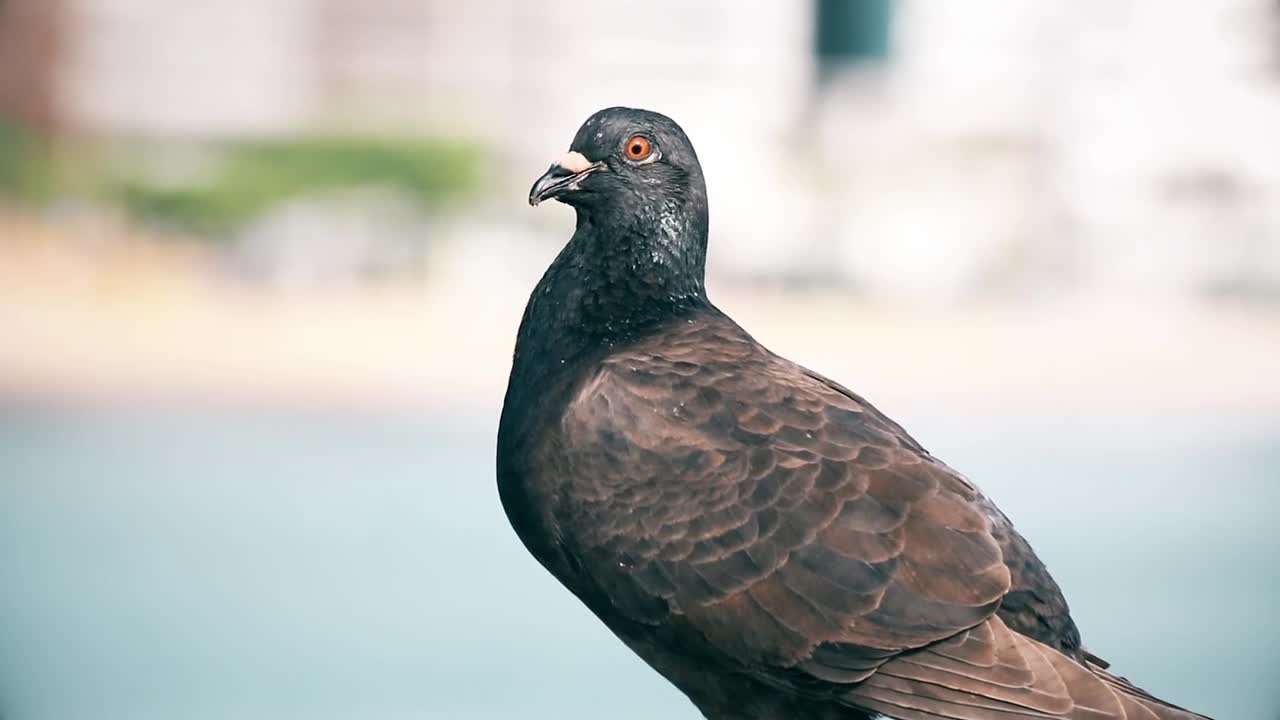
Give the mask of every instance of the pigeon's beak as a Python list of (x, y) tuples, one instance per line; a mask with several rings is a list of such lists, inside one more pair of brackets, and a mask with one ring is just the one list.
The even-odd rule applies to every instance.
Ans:
[(567, 153), (533, 184), (528, 200), (532, 207), (544, 200), (557, 197), (571, 191), (578, 190), (580, 181), (589, 174), (605, 167), (603, 162), (592, 163), (580, 153), (573, 151)]

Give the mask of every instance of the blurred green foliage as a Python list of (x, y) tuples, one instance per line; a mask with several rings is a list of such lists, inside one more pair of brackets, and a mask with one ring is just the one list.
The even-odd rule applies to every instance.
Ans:
[(154, 222), (202, 235), (220, 236), (290, 198), (367, 187), (381, 187), (397, 192), (423, 207), (434, 208), (472, 196), (480, 184), (482, 152), (476, 145), (451, 140), (333, 135), (294, 136), (277, 139), (227, 142), (198, 147), (196, 169), (175, 180), (171, 172), (156, 172), (175, 156), (190, 157), (193, 145), (139, 141), (110, 143), (80, 139), (44, 143), (17, 126), (0, 123), (0, 193), (25, 204), (42, 204), (65, 196), (117, 206), (141, 221)]
[(479, 154), (475, 147), (457, 143), (425, 140), (371, 139), (335, 136), (320, 136), (240, 143), (221, 148), (211, 171), (197, 183), (175, 186), (153, 182), (144, 173), (113, 178), (105, 189), (107, 195), (137, 216), (204, 232), (218, 232), (251, 219), (273, 205), (294, 197), (358, 187), (379, 186), (397, 191), (426, 207), (469, 195), (478, 184)]
[(43, 202), (53, 192), (54, 180), (53, 163), (50, 156), (51, 149), (22, 127), (0, 118), (0, 194), (27, 203)]

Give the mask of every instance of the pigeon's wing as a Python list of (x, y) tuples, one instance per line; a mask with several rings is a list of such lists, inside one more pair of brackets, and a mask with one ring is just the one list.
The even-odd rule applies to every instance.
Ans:
[[(992, 520), (991, 531), (999, 546), (1006, 566), (1011, 572), (1010, 586), (996, 612), (1008, 628), (1039, 641), (1080, 662), (1086, 661), (1086, 654), (1082, 647), (1080, 634), (1070, 614), (1069, 607), (1058, 585), (1041, 560), (1004, 514), (987, 498), (979, 494), (976, 503), (981, 511)], [(818, 374), (803, 368), (805, 374), (845, 395), (875, 416), (874, 422), (885, 424), (893, 434), (910, 446), (923, 451), (902, 428), (877, 411), (851, 390)], [(1105, 669), (1106, 663), (1097, 658), (1092, 658)]]
[(985, 622), (1010, 588), (1010, 573), (974, 486), (929, 456), (897, 427), (847, 393), (733, 334), (691, 330), (664, 336), (661, 347), (639, 347), (612, 357), (581, 389), (564, 416), (562, 432), (570, 491), (559, 518), (569, 546), (618, 609), (637, 620), (658, 622), (673, 612), (694, 625), (712, 644), (746, 665), (774, 668), (833, 682), (856, 682), (898, 652), (927, 645)]
[(663, 337), (661, 347), (637, 347), (612, 357), (581, 388), (561, 422), (566, 491), (557, 512), (563, 545), (612, 608), (632, 621), (692, 632), (740, 670), (770, 684), (905, 718), (1085, 718), (1192, 717), (1158, 714), (1048, 646), (1012, 630), (995, 613), (1012, 582), (994, 526), (1003, 520), (967, 480), (932, 458), (895, 425), (853, 395), (727, 331), (694, 327)]

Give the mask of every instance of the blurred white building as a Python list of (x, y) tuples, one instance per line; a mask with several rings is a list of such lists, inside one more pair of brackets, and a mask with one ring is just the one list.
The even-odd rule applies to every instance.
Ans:
[(471, 135), (500, 147), (513, 189), (521, 186), (563, 148), (584, 116), (601, 106), (627, 104), (663, 110), (684, 124), (698, 148), (712, 189), (715, 270), (726, 275), (850, 283), (876, 295), (939, 299), (993, 292), (1032, 295), (1082, 292), (1187, 297), (1202, 293), (1280, 294), (1280, 10), (1272, 0), (1151, 0), (894, 2), (888, 58), (817, 71), (811, 4), (660, 0), (620, 3), (414, 0), (229, 0), (175, 3), (164, 0), (65, 0), (69, 57), (59, 73), (62, 106), (71, 126), (97, 131), (203, 138), (292, 131), (340, 124)]

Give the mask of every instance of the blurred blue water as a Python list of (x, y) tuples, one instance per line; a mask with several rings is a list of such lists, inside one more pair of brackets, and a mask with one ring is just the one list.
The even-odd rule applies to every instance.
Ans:
[[(692, 706), (627, 651), (526, 555), (506, 525), (494, 491), (492, 427), (487, 423), (456, 425), (430, 418), (377, 418), (167, 409), (74, 411), (0, 410), (0, 715), (9, 720), (268, 718), (697, 718)], [(978, 481), (1016, 521), (1063, 584), (1089, 645), (1146, 688), (1224, 720), (1272, 720), (1280, 707), (1280, 534), (1273, 521), (1280, 506), (1280, 423), (1276, 417), (1167, 416), (1073, 417), (1010, 415), (945, 418), (894, 412), (931, 450)]]

